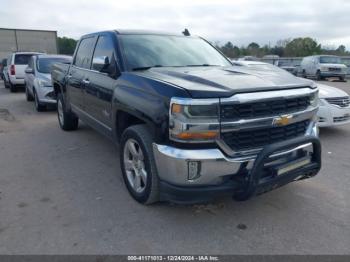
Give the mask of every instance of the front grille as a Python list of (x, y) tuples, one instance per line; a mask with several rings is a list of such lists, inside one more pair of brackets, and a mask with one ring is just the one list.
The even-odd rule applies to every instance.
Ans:
[(291, 98), (261, 102), (247, 103), (236, 104), (224, 105), (221, 106), (221, 119), (226, 120), (235, 120), (240, 119), (255, 118), (272, 116), (291, 113), (301, 111), (306, 109), (310, 104), (310, 96), (302, 96), (304, 97)]
[(341, 68), (329, 68), (329, 71), (337, 72), (341, 71)]
[(281, 127), (273, 127), (263, 128), (251, 130), (246, 130), (231, 132), (222, 133), (221, 137), (230, 148), (235, 151), (239, 151), (251, 149), (260, 148), (270, 144), (302, 136), (305, 134), (309, 124), (309, 119), (304, 121), (300, 122)]
[(334, 116), (333, 121), (336, 123), (342, 122), (350, 120), (350, 115), (344, 115), (346, 116), (339, 117), (335, 117)]
[(350, 106), (350, 100), (349, 96), (344, 97), (328, 98), (326, 98), (326, 100), (328, 103), (342, 107), (346, 107)]

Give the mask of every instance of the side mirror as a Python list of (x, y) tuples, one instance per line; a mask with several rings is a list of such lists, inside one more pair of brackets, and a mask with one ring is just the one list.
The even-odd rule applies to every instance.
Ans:
[(108, 73), (106, 69), (107, 69), (110, 64), (109, 58), (106, 56), (101, 56), (93, 58), (92, 65), (92, 69), (97, 71), (102, 72)]
[(25, 73), (30, 74), (34, 74), (34, 70), (31, 68), (27, 67), (25, 70)]

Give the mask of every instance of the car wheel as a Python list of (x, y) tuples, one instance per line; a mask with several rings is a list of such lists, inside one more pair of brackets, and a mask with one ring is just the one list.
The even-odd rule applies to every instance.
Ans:
[(4, 85), (7, 90), (9, 87), (9, 85), (7, 81), (6, 80), (5, 78), (4, 81)]
[(71, 111), (67, 111), (65, 105), (64, 98), (63, 100), (63, 96), (60, 92), (57, 97), (57, 111), (58, 121), (61, 128), (62, 129), (66, 131), (76, 130), (78, 127), (79, 120)]
[(10, 92), (13, 93), (17, 92), (17, 88), (16, 85), (15, 85), (10, 82), (9, 83)]
[(306, 71), (304, 69), (302, 72), (302, 76), (303, 78), (307, 78)]
[(344, 76), (342, 76), (338, 78), (340, 79), (338, 80), (342, 81), (346, 81)]
[(159, 181), (152, 148), (153, 138), (147, 129), (145, 125), (136, 125), (128, 128), (123, 132), (121, 140), (120, 155), (121, 167), (124, 181), (129, 192), (134, 199), (140, 203), (145, 204), (151, 204), (159, 201)]
[(25, 86), (25, 90), (26, 100), (28, 101), (32, 101), (35, 99), (33, 97), (29, 92), (27, 85)]
[(34, 96), (35, 107), (38, 112), (41, 112), (46, 110), (46, 106), (42, 104), (41, 103), (35, 90), (34, 88), (33, 92)]
[(320, 71), (317, 71), (316, 74), (316, 80), (319, 81), (322, 79)]

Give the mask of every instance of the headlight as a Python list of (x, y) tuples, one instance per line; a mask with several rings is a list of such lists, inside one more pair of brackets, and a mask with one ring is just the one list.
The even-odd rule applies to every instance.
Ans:
[(40, 87), (51, 87), (52, 85), (52, 83), (48, 81), (42, 79), (38, 79), (38, 83)]
[(319, 99), (319, 105), (322, 106), (326, 106), (326, 102), (325, 99)]
[(173, 98), (170, 105), (169, 122), (169, 135), (171, 140), (182, 142), (213, 142), (219, 135), (219, 118), (218, 114), (219, 106), (219, 99), (181, 99)]
[(318, 92), (316, 92), (312, 94), (310, 98), (310, 105), (314, 107), (317, 107), (319, 104), (319, 99)]

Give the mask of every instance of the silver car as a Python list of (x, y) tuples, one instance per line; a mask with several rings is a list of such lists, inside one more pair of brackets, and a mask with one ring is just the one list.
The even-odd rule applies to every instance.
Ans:
[(72, 59), (70, 56), (56, 55), (49, 55), (41, 54), (32, 56), (29, 60), (28, 66), (25, 71), (25, 89), (26, 97), (27, 101), (35, 101), (35, 107), (37, 111), (44, 111), (47, 107), (48, 104), (56, 104), (56, 100), (54, 91), (52, 86), (51, 79), (51, 68), (53, 64), (58, 62), (63, 63), (70, 63)]

